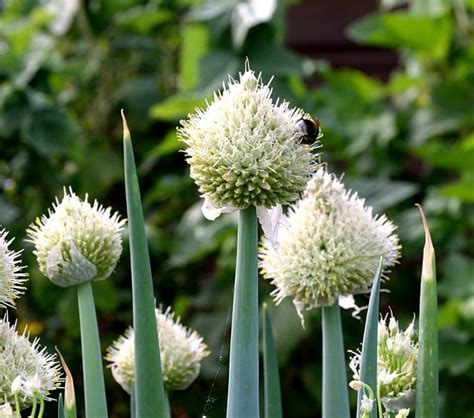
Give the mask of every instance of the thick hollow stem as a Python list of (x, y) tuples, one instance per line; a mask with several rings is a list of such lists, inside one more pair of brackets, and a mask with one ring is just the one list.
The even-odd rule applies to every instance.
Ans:
[(338, 303), (331, 306), (322, 308), (322, 327), (323, 349), (323, 395), (322, 414), (323, 418), (350, 418), (348, 387), (344, 353), (344, 348), (340, 310)]
[(240, 211), (239, 216), (237, 257), (233, 306), (231, 334), (229, 381), (228, 391), (227, 418), (259, 418), (259, 389), (258, 336), (258, 281), (257, 258), (257, 220), (255, 206)]
[(107, 418), (108, 415), (107, 410), (103, 372), (102, 357), (94, 301), (92, 288), (90, 280), (77, 285), (77, 287), (80, 321), (82, 356), (84, 380), (85, 404), (87, 417), (102, 417)]

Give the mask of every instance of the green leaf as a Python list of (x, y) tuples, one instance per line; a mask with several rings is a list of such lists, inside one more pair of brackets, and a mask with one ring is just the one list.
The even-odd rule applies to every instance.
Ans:
[(422, 219), (425, 232), (425, 244), (423, 254), (423, 261), (421, 277), (421, 284), (419, 322), (419, 349), (417, 365), (416, 412), (416, 418), (437, 418), (439, 415), (439, 404), (438, 395), (439, 391), (438, 362), (438, 335), (437, 322), (438, 318), (437, 301), (436, 268), (435, 255), (427, 222), (423, 213), (422, 207), (418, 205)]
[(80, 321), (82, 357), (84, 380), (85, 404), (87, 417), (108, 417), (106, 401), (102, 359), (99, 335), (95, 308), (92, 288), (90, 280), (77, 285), (77, 289)]
[(350, 418), (349, 399), (346, 367), (345, 363), (344, 348), (340, 310), (338, 303), (327, 307), (322, 307), (323, 359), (323, 375), (322, 412), (323, 418)]
[[(377, 367), (378, 345), (378, 327), (379, 305), (379, 301), (380, 283), (382, 271), (382, 259), (381, 257), (374, 279), (371, 291), (364, 332), (361, 357), (360, 374), (360, 380), (369, 386), (373, 391), (375, 396), (377, 396)], [(357, 418), (361, 418), (360, 410), (360, 406), (363, 394), (363, 389), (358, 390), (357, 407)], [(377, 418), (377, 408), (374, 407), (369, 418)], [(376, 399), (375, 404), (378, 403)]]
[(243, 68), (243, 61), (231, 51), (224, 49), (216, 49), (201, 58), (199, 68), (199, 84), (198, 88), (200, 92), (205, 95), (209, 95), (217, 89), (222, 89), (222, 85), (223, 81), (226, 81), (230, 78), (227, 76), (236, 76), (241, 68)]
[(413, 150), (415, 154), (422, 158), (428, 163), (435, 166), (448, 169), (452, 169), (462, 171), (469, 171), (474, 173), (474, 164), (471, 163), (474, 161), (474, 135), (472, 135), (454, 144), (445, 143), (448, 141), (438, 140), (432, 140)]
[(165, 418), (165, 396), (162, 378), (160, 354), (155, 312), (155, 305), (150, 262), (139, 186), (131, 139), (125, 117), (122, 111), (124, 130), (124, 163), (127, 209), (129, 230), (133, 299), (133, 324), (135, 339), (135, 382), (136, 418)]
[(251, 206), (239, 211), (238, 242), (231, 332), (229, 378), (227, 408), (226, 418), (259, 418), (259, 387), (258, 314), (258, 285), (257, 252), (258, 233), (256, 211), (255, 207)]
[(145, 5), (140, 5), (132, 7), (121, 13), (115, 15), (115, 21), (117, 25), (128, 31), (132, 31), (144, 35), (150, 34), (156, 27), (172, 21), (175, 19), (175, 14), (170, 11), (163, 8), (158, 8), (158, 6), (154, 4), (149, 4)]
[(264, 302), (262, 310), (262, 325), (263, 353), (264, 393), (264, 418), (282, 418), (282, 411), (281, 396), (280, 381), (277, 357), (269, 313), (266, 305)]
[(175, 95), (151, 107), (150, 112), (151, 117), (159, 120), (168, 121), (175, 121), (194, 111), (198, 107), (205, 107), (205, 100), (201, 97), (185, 95)]
[(207, 0), (198, 6), (193, 8), (190, 14), (191, 19), (196, 20), (200, 20), (205, 21), (215, 19), (222, 16), (230, 14), (236, 6), (239, 0)]
[(303, 68), (303, 62), (300, 57), (283, 46), (280, 45), (268, 44), (268, 40), (264, 39), (262, 41), (252, 40), (247, 52), (252, 69), (257, 72), (261, 72), (265, 75), (284, 76), (290, 76), (290, 75), (302, 77), (304, 75)]
[(179, 63), (182, 88), (185, 90), (190, 90), (198, 84), (199, 65), (199, 61), (204, 54), (208, 51), (209, 38), (207, 29), (204, 25), (198, 24), (194, 24), (190, 25), (186, 25), (181, 32), (182, 40), (181, 54)]
[(474, 296), (474, 280), (471, 279), (474, 277), (474, 260), (471, 259), (463, 255), (456, 253), (448, 257), (444, 265), (444, 274), (438, 288), (439, 294), (447, 298), (464, 298)]
[(345, 178), (345, 182), (348, 187), (353, 190), (356, 190), (361, 197), (365, 198), (368, 204), (374, 208), (376, 212), (381, 212), (399, 203), (404, 201), (412, 196), (418, 191), (418, 187), (413, 183), (397, 181), (391, 181), (387, 179), (380, 179), (358, 178), (353, 179)]
[(411, 48), (420, 51), (427, 51), (439, 57), (444, 56), (448, 48), (451, 34), (451, 25), (449, 20), (445, 18), (434, 18), (430, 16), (420, 15), (416, 15), (405, 12), (394, 12), (390, 13), (381, 13), (370, 15), (359, 20), (349, 26), (348, 34), (350, 38), (358, 42), (373, 45), (398, 48)]
[(24, 119), (21, 128), (21, 136), (24, 142), (34, 149), (40, 154), (47, 157), (68, 154), (73, 147), (79, 133), (79, 128), (76, 121), (66, 109), (57, 105), (50, 103), (46, 97), (41, 94), (33, 93), (30, 96), (30, 110)]
[(467, 202), (474, 203), (474, 178), (470, 177), (463, 180), (456, 181), (440, 187), (439, 190), (440, 194), (444, 196), (457, 198), (462, 201)]

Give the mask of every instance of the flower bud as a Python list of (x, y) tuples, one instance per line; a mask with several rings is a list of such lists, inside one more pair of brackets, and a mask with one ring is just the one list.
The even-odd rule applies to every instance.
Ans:
[(187, 146), (186, 153), (191, 175), (199, 188), (200, 193), (215, 207), (245, 208), (251, 205), (269, 208), (295, 201), (303, 190), (315, 167), (318, 157), (313, 151), (317, 146), (317, 140), (313, 145), (301, 144), (302, 134), (295, 124), (304, 116), (303, 110), (290, 109), (287, 102), (272, 102), (270, 88), (246, 66), (246, 70), (237, 81), (231, 79), (222, 92), (214, 94), (214, 100), (205, 110), (199, 109), (186, 120), (181, 122), (181, 127), (178, 131), (178, 136)]
[(372, 412), (374, 400), (372, 399), (371, 399), (364, 394), (362, 400), (361, 399), (360, 412), (363, 413), (370, 413)]
[[(195, 380), (199, 373), (201, 360), (209, 354), (207, 347), (197, 332), (186, 328), (179, 322), (179, 318), (175, 320), (174, 316), (169, 307), (163, 314), (160, 309), (156, 309), (156, 316), (160, 349), (160, 354), (164, 385), (167, 390), (180, 390), (185, 389)], [(115, 379), (128, 394), (135, 381), (135, 354), (133, 329), (129, 328), (124, 335), (119, 337), (109, 349), (106, 359), (111, 362), (110, 366)]]
[(90, 280), (101, 280), (109, 277), (116, 265), (122, 251), (122, 244), (121, 233), (125, 220), (120, 220), (118, 213), (111, 215), (111, 208), (104, 209), (96, 200), (92, 205), (88, 201), (88, 195), (83, 202), (70, 189), (68, 193), (65, 189), (63, 200), (59, 203), (57, 199), (53, 209), (49, 211), (49, 216), (44, 216), (28, 229), (30, 240), (35, 246), (34, 254), (37, 258), (40, 270), (55, 284), (65, 287), (75, 285)]

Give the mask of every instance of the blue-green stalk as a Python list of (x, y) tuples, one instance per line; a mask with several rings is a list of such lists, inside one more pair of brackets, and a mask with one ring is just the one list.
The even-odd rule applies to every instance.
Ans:
[(277, 356), (270, 318), (266, 303), (263, 303), (262, 316), (263, 362), (264, 384), (264, 418), (282, 418), (282, 408), (281, 397), (280, 380), (278, 366)]
[(256, 211), (255, 207), (251, 206), (239, 211), (238, 240), (234, 294), (231, 333), (229, 382), (228, 389), (227, 418), (259, 418), (259, 383), (258, 342), (258, 283), (257, 260), (257, 240), (258, 235)]
[(150, 262), (137, 173), (130, 134), (125, 117), (122, 110), (124, 149), (124, 164), (127, 208), (130, 242), (133, 302), (133, 326), (135, 334), (135, 418), (166, 418), (165, 406), (165, 396), (162, 376), (160, 354), (155, 312), (155, 304)]
[(58, 418), (65, 418), (65, 413), (63, 399), (62, 394), (60, 394), (58, 400)]
[(338, 303), (322, 308), (322, 327), (323, 349), (323, 380), (322, 403), (322, 414), (323, 418), (350, 418), (349, 398), (348, 391), (347, 377), (344, 353), (344, 348), (340, 310)]
[[(360, 374), (360, 381), (369, 386), (372, 390), (376, 392), (377, 384), (377, 352), (379, 301), (380, 284), (383, 262), (381, 258), (375, 275), (371, 291), (364, 332), (361, 357)], [(361, 418), (361, 414), (360, 407), (363, 396), (363, 389), (359, 389), (357, 403), (357, 418)], [(373, 408), (369, 416), (371, 418), (377, 418), (377, 408)]]
[(108, 417), (107, 409), (101, 350), (92, 286), (90, 281), (85, 281), (77, 286), (81, 336), (82, 358), (83, 366), (84, 382), (85, 404), (87, 417)]
[(437, 418), (439, 415), (439, 408), (438, 393), (439, 389), (438, 362), (437, 295), (435, 252), (433, 247), (428, 225), (421, 206), (417, 205), (422, 218), (425, 234), (425, 241), (421, 279), (420, 309), (419, 316), (419, 346), (417, 368), (416, 413), (416, 418)]

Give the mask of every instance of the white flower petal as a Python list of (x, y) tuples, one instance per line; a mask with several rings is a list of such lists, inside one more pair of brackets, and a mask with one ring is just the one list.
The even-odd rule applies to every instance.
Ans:
[(367, 308), (367, 306), (363, 306), (361, 307), (356, 304), (353, 295), (340, 295), (338, 298), (338, 303), (340, 307), (347, 310), (349, 309), (353, 309), (352, 316), (357, 319), (361, 319), (359, 315), (361, 311)]
[(278, 237), (279, 231), (281, 227), (288, 227), (289, 225), (288, 221), (286, 217), (283, 213), (282, 206), (278, 204), (270, 209), (268, 209), (262, 206), (257, 206), (256, 210), (258, 218), (263, 230), (265, 239), (269, 241), (275, 249), (278, 249), (279, 244), (278, 241)]
[(231, 213), (240, 209), (229, 205), (221, 206), (217, 206), (213, 200), (209, 198), (205, 198), (203, 203), (202, 210), (201, 208), (203, 214), (206, 219), (213, 221), (217, 218), (224, 213)]

